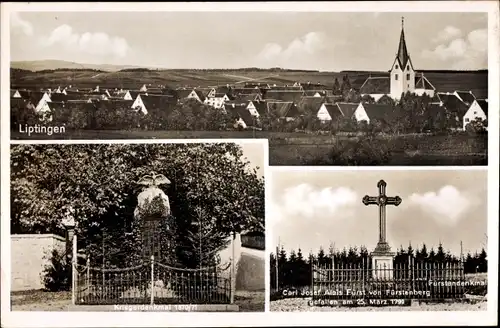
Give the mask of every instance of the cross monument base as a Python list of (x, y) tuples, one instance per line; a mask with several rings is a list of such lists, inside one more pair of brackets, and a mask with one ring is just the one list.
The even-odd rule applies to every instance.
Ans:
[(380, 280), (393, 280), (393, 265), (395, 253), (391, 252), (390, 246), (387, 243), (381, 242), (377, 244), (377, 245), (374, 251), (371, 253), (373, 273), (373, 278)]

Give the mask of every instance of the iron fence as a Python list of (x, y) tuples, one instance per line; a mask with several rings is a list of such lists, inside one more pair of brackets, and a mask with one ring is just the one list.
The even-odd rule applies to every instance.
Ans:
[(195, 269), (179, 268), (166, 265), (155, 261), (153, 256), (151, 260), (134, 267), (114, 269), (104, 269), (97, 267), (91, 267), (88, 261), (86, 266), (75, 265), (75, 303), (88, 305), (109, 304), (228, 304), (232, 302), (232, 293), (234, 293), (231, 282), (231, 263), (221, 266), (217, 266)]
[(332, 299), (341, 300), (364, 299), (424, 299), (429, 300), (458, 299), (464, 297), (466, 286), (463, 263), (428, 263), (411, 260), (406, 263), (397, 263), (392, 266), (385, 264), (375, 267), (371, 266), (371, 261), (367, 260), (359, 263), (353, 263), (347, 264), (341, 263), (313, 264), (311, 287), (313, 299)]

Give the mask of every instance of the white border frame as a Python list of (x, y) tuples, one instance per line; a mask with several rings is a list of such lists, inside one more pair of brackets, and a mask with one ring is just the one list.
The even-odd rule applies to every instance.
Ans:
[[(319, 326), (324, 324), (353, 325), (381, 325), (385, 326), (418, 324), (425, 325), (468, 325), (497, 324), (498, 286), (498, 191), (499, 97), (499, 11), (496, 1), (452, 1), (420, 2), (407, 1), (403, 2), (319, 2), (199, 3), (1, 3), (1, 86), (1, 123), (1, 151), (2, 221), (2, 274), (2, 325), (8, 327), (15, 326), (38, 327), (63, 327), (76, 326), (82, 323), (93, 327), (119, 325), (125, 327), (164, 325), (179, 326), (206, 326), (309, 325)], [(488, 277), (488, 310), (479, 312), (346, 312), (282, 313), (275, 312), (261, 313), (165, 313), (158, 312), (111, 313), (92, 313), (92, 319), (88, 320), (90, 312), (10, 312), (10, 277), (10, 243), (9, 232), (10, 174), (10, 144), (26, 143), (19, 141), (10, 141), (10, 113), (8, 109), (10, 76), (10, 43), (9, 12), (14, 11), (118, 11), (162, 11), (249, 11), (368, 12), (488, 12), (488, 43), (489, 130), (488, 167), (339, 167), (313, 169), (337, 170), (465, 170), (488, 169), (488, 251), (490, 259)], [(41, 141), (31, 140), (27, 143), (154, 143), (166, 140), (141, 140), (97, 141), (55, 140)], [(267, 165), (265, 171), (266, 199), (269, 199), (270, 171)], [(272, 170), (313, 170), (312, 167), (273, 167)], [(272, 251), (271, 238), (266, 238), (267, 254)], [(168, 142), (189, 142), (214, 141), (189, 139)], [(232, 142), (234, 139), (217, 139), (217, 142)], [(269, 296), (266, 292), (266, 312), (269, 308)], [(267, 256), (265, 268), (269, 273), (269, 260)], [(266, 288), (269, 288), (269, 275), (266, 273)], [(266, 237), (271, 234), (266, 225)], [(265, 158), (269, 159), (267, 151)]]

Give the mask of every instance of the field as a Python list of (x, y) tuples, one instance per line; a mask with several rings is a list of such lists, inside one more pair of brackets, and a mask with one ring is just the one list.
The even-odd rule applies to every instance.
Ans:
[[(16, 88), (31, 87), (53, 87), (59, 85), (76, 85), (80, 87), (94, 87), (98, 85), (102, 88), (118, 88), (137, 89), (144, 84), (160, 84), (175, 87), (185, 86), (194, 87), (204, 87), (229, 84), (235, 84), (253, 81), (281, 85), (291, 85), (298, 81), (302, 83), (310, 82), (323, 84), (331, 88), (336, 77), (341, 83), (343, 75), (348, 74), (353, 87), (358, 89), (368, 76), (380, 76), (387, 75), (387, 72), (366, 71), (360, 72), (347, 71), (337, 72), (304, 71), (294, 70), (268, 69), (200, 70), (169, 70), (119, 71), (101, 71), (69, 69), (63, 69), (55, 71), (32, 71), (15, 69), (11, 71), (11, 86)], [(479, 100), (487, 98), (488, 80), (488, 70), (479, 71), (424, 71), (425, 76), (435, 87), (438, 92), (452, 92), (456, 90), (471, 90)], [(40, 63), (34, 64), (12, 63), (12, 67), (19, 68), (40, 69), (44, 65)], [(76, 63), (66, 63), (67, 67), (77, 68)]]
[[(28, 139), (179, 139), (212, 139), (227, 138), (231, 139), (248, 138), (264, 138), (269, 140), (269, 151), (270, 165), (487, 165), (487, 140), (485, 136), (452, 135), (417, 135), (381, 136), (377, 138), (387, 149), (383, 152), (384, 157), (379, 159), (371, 153), (369, 148), (373, 145), (368, 142), (358, 153), (349, 154), (345, 152), (337, 151), (350, 143), (354, 144), (358, 141), (357, 137), (342, 135), (337, 136), (294, 133), (255, 131), (182, 131), (102, 130), (98, 131), (87, 130), (67, 131), (66, 135), (34, 136)], [(27, 139), (27, 136), (13, 130), (11, 136), (13, 140)]]
[[(11, 292), (11, 311), (67, 311), (69, 306), (71, 305), (71, 292), (46, 292), (39, 290), (35, 290), (33, 291)], [(264, 291), (249, 292), (247, 291), (237, 291), (235, 297), (235, 303), (239, 305), (240, 312), (261, 312), (265, 310), (264, 305), (265, 300)]]

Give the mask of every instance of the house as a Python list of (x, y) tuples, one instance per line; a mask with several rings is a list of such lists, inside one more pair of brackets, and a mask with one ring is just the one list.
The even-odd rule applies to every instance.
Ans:
[(230, 101), (230, 99), (228, 95), (224, 93), (216, 93), (212, 96), (210, 96), (210, 95), (205, 98), (204, 103), (208, 105), (218, 109), (223, 108), (224, 103), (228, 101)]
[(337, 104), (325, 103), (323, 103), (318, 110), (316, 115), (318, 119), (322, 122), (327, 122), (332, 120), (338, 117), (342, 116), (342, 114), (339, 110)]
[(22, 98), (18, 90), (11, 90), (11, 98)]
[(451, 114), (454, 121), (455, 121), (455, 126), (452, 128), (460, 129), (464, 129), (464, 117), (470, 107), (459, 98), (457, 94), (448, 92), (446, 93), (442, 93), (438, 92), (438, 95), (441, 101), (440, 105), (444, 107), (447, 112)]
[(365, 121), (369, 124), (373, 122), (373, 120), (377, 120), (385, 123), (392, 113), (393, 109), (391, 105), (381, 104), (370, 104), (361, 102), (359, 104), (354, 112), (354, 116), (357, 122)]
[(305, 93), (301, 90), (281, 90), (271, 89), (266, 92), (265, 97), (266, 100), (283, 101), (288, 102), (292, 102), (296, 104), (298, 104)]
[(260, 101), (248, 101), (246, 108), (252, 116), (259, 117), (266, 114), (267, 112), (267, 106), (266, 102)]
[(484, 121), (487, 120), (488, 110), (488, 104), (487, 100), (480, 100), (474, 99), (473, 103), (471, 105), (463, 117), (463, 130), (465, 130), (467, 125), (468, 124), (479, 118)]
[(199, 90), (194, 89), (184, 98), (190, 99), (194, 99), (201, 103), (204, 103), (205, 99), (205, 97), (203, 93)]
[(327, 95), (326, 91), (322, 90), (306, 90), (305, 92), (304, 90), (304, 95), (308, 97), (323, 97)]
[(216, 97), (217, 94), (226, 94), (228, 97), (232, 95), (232, 88), (231, 88), (228, 83), (227, 85), (223, 86), (212, 87), (207, 95), (207, 98), (211, 98)]
[(435, 96), (436, 90), (433, 84), (430, 83), (428, 79), (424, 76), (424, 73), (416, 73), (415, 78), (415, 84), (414, 93), (420, 96), (426, 94), (430, 97), (432, 98)]
[(305, 96), (300, 99), (300, 100), (297, 105), (298, 108), (301, 114), (316, 113), (317, 113), (319, 109), (323, 103), (329, 103), (329, 101), (327, 101), (325, 97)]
[(255, 127), (256, 123), (258, 120), (256, 117), (250, 114), (246, 107), (246, 104), (228, 103), (224, 105), (225, 112), (236, 118), (236, 121), (234, 125), (235, 128), (240, 127), (244, 129), (251, 127)]
[(49, 94), (45, 92), (21, 90), (19, 93), (22, 96), (20, 97), (28, 102), (29, 102), (28, 106), (34, 109), (37, 113), (40, 112), (49, 112), (50, 110), (49, 106), (46, 104), (52, 101), (51, 100)]
[(147, 84), (143, 84), (139, 89), (140, 92), (146, 92), (148, 89), (149, 88), (145, 85)]
[(295, 120), (300, 114), (298, 109), (294, 102), (276, 101), (266, 101), (267, 108), (267, 112), (271, 115), (276, 117), (280, 119), (283, 119), (287, 121)]
[(476, 99), (472, 91), (455, 91), (454, 94), (464, 103), (469, 106), (471, 106)]
[(390, 94), (391, 90), (391, 82), (389, 77), (381, 76), (369, 76), (362, 85), (359, 90), (360, 96), (369, 96), (373, 98), (377, 101), (384, 96)]
[(137, 111), (141, 111), (145, 115), (147, 115), (149, 111), (154, 110), (168, 111), (172, 111), (176, 102), (175, 98), (170, 96), (158, 95), (149, 95), (139, 94), (133, 103), (132, 102), (131, 108)]
[(333, 119), (340, 117), (348, 118), (352, 118), (359, 104), (353, 103), (323, 103), (318, 110), (316, 115), (320, 121), (325, 122), (330, 121)]

